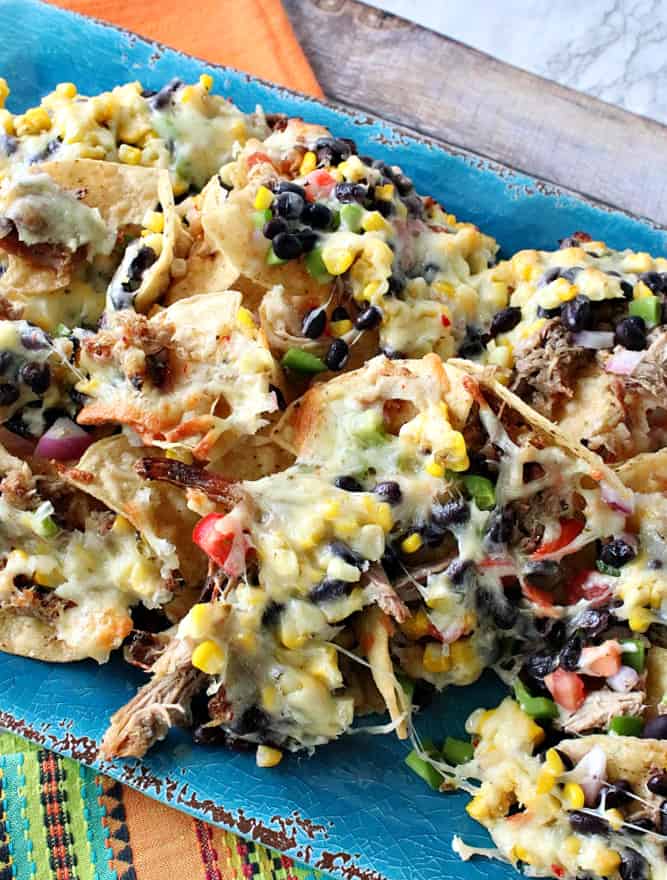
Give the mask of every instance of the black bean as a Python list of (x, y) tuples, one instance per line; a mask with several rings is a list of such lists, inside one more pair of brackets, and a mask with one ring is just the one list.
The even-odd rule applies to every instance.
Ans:
[(19, 388), (15, 384), (7, 383), (0, 383), (0, 406), (8, 406), (16, 402), (20, 396)]
[(358, 314), (355, 320), (355, 327), (360, 330), (364, 330), (371, 329), (379, 325), (382, 319), (382, 312), (375, 306), (370, 306)]
[(334, 189), (334, 195), (337, 200), (342, 203), (361, 202), (365, 199), (367, 192), (366, 187), (360, 184), (348, 182), (337, 183)]
[(470, 507), (468, 503), (462, 499), (434, 505), (431, 512), (431, 519), (439, 526), (445, 528), (454, 525), (459, 525), (468, 521), (470, 517)]
[(592, 241), (591, 236), (587, 233), (578, 231), (559, 241), (559, 248), (564, 249), (574, 247), (582, 247), (583, 244)]
[(646, 782), (648, 790), (655, 794), (663, 797), (667, 797), (667, 771), (664, 770), (653, 773)]
[(396, 274), (392, 274), (388, 279), (388, 290), (386, 295), (392, 296), (396, 296), (404, 290), (406, 282), (404, 278)]
[(269, 716), (261, 709), (257, 706), (250, 706), (233, 725), (234, 732), (238, 734), (259, 733), (263, 733), (269, 725)]
[(517, 307), (508, 307), (498, 312), (497, 312), (493, 318), (489, 329), (489, 333), (492, 338), (499, 334), (508, 332), (515, 328), (521, 320), (522, 314), (521, 308)]
[(318, 202), (306, 204), (301, 216), (301, 221), (315, 229), (319, 229), (323, 230), (329, 228), (333, 219), (332, 211), (325, 205)]
[(545, 318), (549, 319), (559, 317), (561, 313), (562, 306), (559, 306), (551, 308), (546, 308), (538, 305), (537, 310), (537, 316), (540, 318)]
[(583, 647), (583, 638), (578, 634), (574, 634), (568, 641), (560, 653), (559, 658), (559, 664), (565, 671), (576, 671), (580, 660)]
[(507, 630), (512, 628), (515, 624), (519, 614), (519, 607), (508, 602), (503, 594), (490, 589), (482, 588), (477, 590), (475, 599), (477, 607), (482, 611), (488, 611), (497, 627), (502, 630)]
[(392, 179), (400, 196), (407, 196), (414, 188), (413, 181), (399, 170), (398, 173), (394, 173), (391, 179)]
[(19, 378), (25, 384), (36, 394), (40, 395), (45, 393), (49, 387), (51, 382), (51, 373), (48, 363), (24, 362), (19, 371)]
[(404, 359), (408, 356), (403, 352), (386, 347), (382, 347), (381, 352), (384, 356), (391, 360), (395, 360)]
[[(605, 785), (601, 793), (604, 794), (606, 808), (616, 808), (624, 805), (632, 801), (632, 786), (625, 780), (619, 780), (615, 782)], [(601, 797), (598, 797), (597, 802), (600, 803)]]
[(605, 609), (598, 609), (590, 608), (585, 610), (575, 617), (571, 624), (576, 628), (585, 631), (587, 637), (590, 638), (597, 636), (609, 627), (610, 619), (610, 612)]
[(366, 561), (364, 557), (355, 551), (344, 542), (342, 541), (333, 541), (329, 546), (330, 550), (335, 556), (339, 557), (349, 564), (361, 568), (363, 567)]
[(333, 371), (337, 371), (343, 368), (349, 357), (349, 346), (342, 338), (338, 338), (333, 341), (326, 354), (324, 360), (328, 368)]
[(653, 271), (640, 274), (638, 280), (643, 282), (654, 294), (667, 292), (667, 273), (660, 273)]
[(558, 664), (558, 658), (552, 654), (542, 653), (538, 653), (529, 656), (523, 664), (523, 668), (530, 677), (536, 679), (541, 680), (547, 675), (554, 671)]
[(28, 328), (20, 332), (20, 339), (23, 347), (28, 350), (33, 351), (43, 350), (49, 348), (51, 344), (51, 337), (45, 331), (38, 327), (28, 326)]
[(273, 601), (269, 601), (263, 612), (261, 621), (263, 626), (269, 627), (274, 625), (277, 623), (284, 608), (283, 604)]
[(663, 801), (660, 806), (658, 816), (656, 822), (658, 832), (662, 835), (667, 835), (667, 801)]
[(361, 492), (365, 491), (364, 488), (358, 480), (351, 476), (346, 475), (335, 477), (334, 484), (337, 488), (350, 492)]
[(647, 721), (641, 734), (642, 738), (649, 738), (663, 740), (667, 739), (667, 714), (663, 714)]
[(11, 368), (15, 366), (16, 360), (16, 356), (11, 352), (6, 350), (0, 352), (0, 374), (6, 374)]
[(523, 570), (523, 576), (531, 585), (544, 590), (553, 590), (558, 586), (562, 579), (562, 574), (560, 564), (552, 560), (537, 560), (539, 561), (528, 562)]
[[(10, 418), (5, 421), (4, 426), (6, 429), (24, 438), (32, 438), (32, 433), (30, 428), (23, 420), (21, 413), (17, 412)], [(2, 396), (2, 385), (0, 385), (0, 405), (2, 405), (1, 394)]]
[(278, 217), (274, 217), (265, 223), (262, 230), (264, 237), (272, 240), (277, 234), (288, 232), (288, 225), (285, 219)]
[(409, 215), (416, 217), (421, 217), (424, 215), (425, 211), (424, 203), (422, 198), (415, 194), (411, 194), (402, 199)]
[(538, 287), (542, 287), (547, 285), (551, 283), (560, 277), (561, 269), (560, 267), (551, 267), (545, 271), (541, 277), (538, 282)]
[(610, 829), (609, 823), (601, 817), (576, 810), (569, 812), (568, 817), (572, 830), (579, 833), (606, 835)]
[(465, 358), (473, 358), (482, 353), (484, 349), (484, 345), (481, 338), (481, 330), (469, 325), (466, 329), (466, 335), (458, 350), (458, 356)]
[(583, 330), (590, 329), (593, 323), (593, 314), (590, 299), (586, 296), (582, 295), (578, 295), (563, 305), (561, 312), (561, 321), (564, 327), (573, 332), (578, 332)]
[(466, 560), (456, 559), (448, 566), (445, 572), (454, 585), (458, 585), (462, 584), (469, 569), (473, 568), (473, 562), (470, 560)]
[(161, 110), (167, 107), (171, 102), (175, 93), (183, 84), (182, 79), (174, 78), (156, 93), (152, 97), (150, 102), (155, 110)]
[(330, 137), (318, 139), (314, 146), (314, 150), (320, 163), (335, 166), (349, 158), (352, 152), (356, 152), (356, 148), (350, 147), (351, 142), (346, 139), (341, 139)]
[(446, 530), (438, 526), (434, 522), (430, 522), (420, 526), (419, 531), (426, 546), (432, 548), (439, 547), (442, 543), (446, 534)]
[(48, 141), (42, 149), (36, 153), (31, 155), (28, 160), (28, 164), (30, 165), (43, 162), (52, 157), (57, 153), (62, 143), (62, 138), (59, 136)]
[(349, 594), (355, 586), (355, 583), (336, 579), (325, 578), (315, 587), (309, 592), (309, 597), (314, 603), (318, 603), (330, 601), (340, 598)]
[(286, 260), (294, 259), (298, 257), (302, 254), (303, 250), (301, 242), (297, 236), (288, 232), (282, 232), (275, 236), (272, 244), (274, 253), (278, 258)]
[[(653, 820), (649, 816), (643, 815), (644, 816), (632, 817), (631, 824), (636, 827), (629, 827), (625, 830), (632, 834), (639, 834), (643, 832), (655, 832), (656, 826)], [(641, 832), (636, 829), (642, 829), (642, 832)]]
[(307, 253), (313, 250), (317, 244), (319, 239), (317, 233), (310, 229), (306, 228), (301, 228), (295, 233), (300, 242), (303, 253)]
[(377, 484), (373, 491), (377, 495), (383, 500), (393, 505), (399, 504), (402, 499), (402, 493), (400, 485), (394, 481), (384, 481)]
[(381, 559), (381, 564), (387, 576), (391, 580), (396, 579), (401, 573), (403, 571), (401, 563), (398, 555), (391, 544), (387, 544), (383, 555)]
[(626, 300), (632, 300), (634, 296), (634, 290), (633, 285), (628, 282), (622, 279), (619, 283), (622, 292)]
[(371, 200), (367, 205), (368, 210), (374, 210), (381, 214), (385, 218), (391, 215), (394, 211), (394, 207), (391, 201), (383, 199)]
[(300, 218), (305, 205), (305, 200), (300, 194), (289, 191), (278, 194), (272, 206), (277, 215), (287, 220), (295, 220)]
[(649, 869), (648, 862), (637, 850), (625, 849), (621, 853), (621, 862), (619, 868), (619, 873), (622, 880), (648, 880), (649, 874)]
[(14, 137), (3, 133), (0, 137), (0, 153), (1, 153), (8, 157), (14, 154), (18, 147), (18, 140)]
[(350, 316), (347, 310), (342, 306), (337, 306), (333, 311), (330, 319), (334, 322), (345, 320), (349, 320)]
[(269, 390), (275, 394), (277, 404), (280, 411), (285, 410), (287, 406), (285, 398), (283, 393), (280, 388), (272, 384), (269, 384)]
[(283, 193), (290, 192), (300, 196), (306, 202), (306, 192), (303, 186), (287, 181), (279, 181), (273, 188), (277, 196)]
[(599, 554), (599, 559), (606, 565), (616, 568), (622, 567), (634, 559), (637, 553), (632, 546), (622, 539), (616, 538), (602, 545)]
[(155, 388), (162, 388), (166, 383), (169, 373), (169, 352), (165, 347), (154, 353), (146, 355), (146, 372), (152, 384)]
[(302, 325), (302, 332), (305, 337), (312, 339), (316, 339), (320, 337), (325, 330), (327, 318), (326, 312), (323, 307), (319, 307), (310, 310), (304, 318)]
[(157, 259), (157, 255), (153, 249), (145, 245), (140, 247), (130, 262), (127, 268), (127, 279), (121, 283), (122, 290), (128, 292), (134, 292), (140, 287), (143, 275), (146, 270), (155, 263)]
[(508, 506), (494, 510), (490, 518), (489, 525), (486, 533), (488, 540), (495, 544), (506, 544), (511, 540), (514, 529), (515, 519), (516, 518), (513, 510)]
[(647, 344), (646, 335), (647, 331), (645, 322), (643, 318), (639, 316), (630, 316), (618, 323), (615, 329), (615, 342), (629, 350), (636, 351), (640, 351), (645, 349)]
[(648, 560), (647, 567), (652, 570), (659, 570), (663, 568), (663, 561), (659, 559), (656, 558)]

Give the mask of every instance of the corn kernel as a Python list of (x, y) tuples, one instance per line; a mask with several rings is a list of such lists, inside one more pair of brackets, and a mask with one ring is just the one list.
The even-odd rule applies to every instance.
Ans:
[(128, 535), (134, 532), (134, 530), (127, 518), (119, 514), (115, 518), (114, 522), (111, 529), (111, 532), (118, 535)]
[(37, 107), (29, 110), (22, 116), (17, 117), (15, 121), (16, 132), (19, 136), (30, 135), (36, 135), (51, 128), (52, 122), (51, 118), (46, 110), (42, 107)]
[(628, 622), (630, 627), (633, 631), (642, 633), (646, 632), (653, 621), (653, 615), (649, 610), (642, 607), (639, 607), (632, 610), (630, 613)]
[(245, 122), (243, 118), (239, 118), (232, 124), (231, 129), (231, 134), (234, 139), (241, 141), (246, 139), (247, 135), (247, 130)]
[(204, 633), (211, 619), (211, 606), (207, 603), (196, 603), (189, 612), (189, 622), (195, 633), (200, 634)]
[(57, 85), (55, 92), (58, 97), (69, 99), (73, 99), (77, 94), (77, 89), (73, 82), (64, 82)]
[(575, 298), (579, 292), (577, 285), (572, 284), (568, 284), (566, 288), (558, 291), (557, 294), (558, 299), (562, 302), (566, 302), (571, 300)]
[(53, 588), (59, 585), (61, 579), (57, 570), (52, 571), (40, 570), (39, 569), (35, 571), (34, 578), (35, 582), (40, 586)]
[(467, 813), (473, 818), (479, 821), (488, 816), (488, 807), (481, 795), (476, 795), (466, 806)]
[(256, 325), (252, 313), (245, 307), (241, 306), (237, 312), (237, 323), (248, 330), (256, 330)]
[(565, 771), (565, 766), (556, 748), (551, 748), (546, 753), (545, 760), (546, 765), (554, 774), (559, 775)]
[(448, 671), (451, 666), (451, 660), (448, 654), (443, 653), (441, 642), (429, 642), (425, 647), (423, 657), (423, 663), (424, 667), (428, 672), (435, 673), (440, 673)]
[(10, 90), (6, 81), (4, 78), (0, 77), (0, 107), (4, 107), (5, 102), (10, 93)]
[(619, 831), (622, 827), (624, 823), (624, 817), (620, 810), (613, 808), (605, 811), (605, 817), (614, 831)]
[(162, 251), (163, 243), (163, 236), (159, 233), (152, 233), (145, 237), (144, 242), (145, 245), (153, 250), (155, 254), (159, 257)]
[(633, 288), (633, 299), (640, 299), (648, 297), (654, 295), (650, 289), (643, 281), (639, 281)]
[(434, 459), (430, 459), (425, 466), (425, 470), (432, 476), (436, 478), (440, 478), (444, 477), (445, 473), (445, 469), (443, 465), (438, 462)]
[(380, 282), (376, 281), (371, 281), (364, 286), (362, 293), (362, 299), (371, 302), (374, 296), (377, 294), (380, 287)]
[(213, 77), (209, 74), (200, 74), (199, 82), (204, 89), (209, 93), (213, 87), (214, 82)]
[(627, 255), (623, 261), (622, 267), (624, 271), (628, 272), (643, 273), (651, 270), (653, 261), (648, 253), (642, 252), (632, 253)]
[(118, 158), (121, 163), (132, 165), (138, 165), (141, 160), (141, 150), (135, 147), (133, 147), (127, 144), (121, 144), (118, 149)]
[(618, 868), (621, 862), (621, 858), (618, 852), (609, 849), (601, 853), (596, 860), (595, 868), (597, 873), (603, 876), (607, 877), (613, 874)]
[(275, 687), (271, 685), (267, 685), (262, 688), (261, 693), (261, 700), (262, 706), (267, 712), (272, 713), (274, 712), (277, 706), (277, 691)]
[(394, 185), (391, 183), (375, 187), (374, 194), (375, 198), (385, 201), (389, 201), (393, 198), (394, 194)]
[(563, 841), (563, 846), (567, 854), (572, 856), (576, 856), (579, 852), (581, 848), (581, 841), (574, 835), (570, 835)]
[(300, 165), (299, 172), (300, 176), (305, 176), (312, 172), (317, 166), (317, 155), (312, 151), (305, 152), (305, 154)]
[(541, 795), (546, 794), (552, 790), (556, 782), (556, 776), (548, 767), (543, 767), (538, 776), (536, 788), (536, 794)]
[(567, 783), (563, 789), (563, 796), (568, 809), (579, 810), (585, 805), (585, 795), (581, 786), (576, 783)]
[(353, 329), (352, 321), (348, 319), (343, 319), (343, 320), (331, 322), (330, 327), (331, 334), (335, 337), (342, 337)]
[(210, 675), (214, 675), (222, 671), (224, 660), (224, 653), (217, 643), (211, 640), (208, 640), (198, 645), (193, 652), (191, 662), (194, 667)]
[(335, 170), (347, 180), (353, 182), (357, 182), (366, 177), (367, 172), (366, 168), (357, 155), (352, 155), (345, 161), (340, 163)]
[(341, 275), (348, 270), (354, 261), (355, 253), (349, 248), (343, 248), (332, 245), (326, 245), (322, 251), (322, 259), (326, 268), (328, 273), (335, 276)]
[(520, 336), (524, 339), (526, 339), (533, 335), (539, 333), (544, 326), (547, 320), (543, 318), (539, 318), (530, 324), (521, 329)]
[(362, 228), (367, 232), (376, 231), (383, 231), (388, 229), (388, 224), (382, 215), (377, 211), (366, 212), (361, 223)]
[(147, 229), (154, 233), (162, 233), (164, 230), (164, 214), (153, 210), (147, 217), (144, 224)]
[(177, 176), (172, 180), (172, 186), (173, 192), (175, 196), (180, 196), (186, 193), (189, 187), (189, 185), (187, 181)]
[(263, 211), (268, 209), (272, 203), (274, 196), (270, 189), (262, 185), (258, 189), (254, 201), (254, 208), (258, 211)]
[(254, 653), (257, 646), (257, 642), (255, 633), (250, 631), (243, 631), (236, 634), (234, 638), (234, 646), (247, 654)]
[(478, 661), (477, 655), (473, 645), (469, 639), (460, 639), (450, 645), (450, 655), (452, 663), (455, 666), (464, 668), (472, 665)]
[(193, 463), (193, 455), (188, 449), (175, 449), (167, 449), (165, 453), (165, 457), (171, 460), (175, 460), (189, 465)]
[(180, 93), (180, 98), (181, 103), (188, 103), (192, 101), (195, 96), (195, 90), (193, 86), (185, 86)]
[(414, 532), (401, 542), (401, 550), (405, 553), (409, 554), (417, 552), (423, 544), (423, 538), (416, 532)]
[(10, 555), (12, 559), (16, 562), (16, 561), (24, 563), (28, 561), (28, 555), (25, 551), (18, 549), (12, 551)]
[(517, 844), (512, 847), (511, 853), (513, 860), (518, 860), (523, 862), (526, 864), (531, 864), (531, 856), (526, 848), (518, 844)]
[(8, 135), (12, 135), (15, 133), (14, 124), (14, 120), (11, 114), (0, 106), (0, 132), (3, 132)]
[(543, 728), (533, 721), (531, 721), (529, 731), (529, 737), (532, 743), (537, 745), (544, 741), (545, 736), (545, 732)]
[(283, 757), (283, 753), (278, 749), (263, 745), (258, 745), (256, 753), (256, 762), (257, 766), (264, 768), (274, 767), (280, 763)]
[(427, 635), (430, 631), (431, 623), (424, 609), (420, 608), (400, 624), (401, 631), (410, 639), (415, 641)]
[(348, 539), (354, 537), (359, 530), (359, 525), (355, 519), (343, 518), (335, 522), (334, 529), (337, 537), (344, 539)]

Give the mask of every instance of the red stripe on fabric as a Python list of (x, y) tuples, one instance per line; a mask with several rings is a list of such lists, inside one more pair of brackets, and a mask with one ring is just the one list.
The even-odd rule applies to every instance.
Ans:
[(195, 818), (193, 821), (203, 865), (205, 869), (205, 876), (206, 880), (223, 880), (218, 863), (218, 855), (212, 844), (211, 828), (205, 823)]

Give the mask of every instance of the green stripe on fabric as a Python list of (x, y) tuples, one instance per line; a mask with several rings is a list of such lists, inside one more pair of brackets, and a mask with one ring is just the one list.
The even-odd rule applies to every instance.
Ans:
[(29, 751), (37, 751), (40, 747), (22, 738), (6, 732), (0, 732), (0, 752), (4, 755), (19, 753), (23, 753)]
[(22, 752), (0, 756), (0, 767), (3, 773), (4, 803), (10, 850), (15, 867), (14, 875), (23, 878), (36, 876), (37, 869), (33, 855), (34, 845), (30, 835), (29, 823), (26, 812), (27, 800), (26, 778), (24, 771), (25, 758)]
[(106, 842), (109, 836), (109, 830), (103, 822), (105, 811), (100, 799), (102, 795), (102, 788), (101, 784), (93, 771), (83, 766), (79, 766), (79, 772), (81, 783), (81, 791), (84, 801), (83, 813), (87, 823), (87, 836), (90, 848), (90, 858), (97, 872), (94, 876), (95, 880), (117, 880), (117, 873), (111, 866), (110, 860), (111, 850), (107, 847)]
[(30, 795), (27, 799), (26, 814), (29, 825), (29, 835), (33, 845), (33, 857), (36, 867), (37, 877), (41, 880), (48, 880), (54, 876), (50, 866), (49, 853), (46, 840), (46, 829), (44, 812), (40, 797), (41, 790), (40, 777), (40, 765), (38, 753), (32, 750), (24, 754), (24, 770), (26, 782), (26, 788)]
[(87, 832), (87, 823), (84, 813), (85, 806), (82, 796), (81, 778), (78, 765), (74, 761), (67, 759), (63, 759), (63, 765), (66, 771), (65, 778), (60, 788), (67, 794), (66, 809), (68, 817), (68, 829), (72, 837), (71, 850), (76, 857), (75, 872), (78, 880), (98, 880), (91, 857), (90, 845)]

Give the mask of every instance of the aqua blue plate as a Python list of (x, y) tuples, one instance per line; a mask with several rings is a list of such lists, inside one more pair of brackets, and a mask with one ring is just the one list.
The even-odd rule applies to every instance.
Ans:
[[(257, 769), (252, 756), (191, 746), (187, 735), (176, 733), (144, 760), (99, 764), (96, 749), (109, 715), (130, 696), (140, 679), (118, 661), (100, 668), (89, 662), (60, 668), (0, 654), (0, 726), (90, 764), (168, 804), (265, 843), (346, 880), (469, 880), (478, 874), (496, 880), (513, 876), (509, 867), (484, 861), (461, 863), (451, 850), (452, 835), (459, 832), (470, 844), (488, 845), (488, 837), (464, 812), (464, 796), (434, 794), (402, 764), (408, 748), (391, 737), (359, 735), (323, 748), (312, 758), (292, 758), (270, 772)], [(475, 222), (499, 240), (506, 254), (524, 247), (554, 248), (558, 239), (581, 229), (615, 247), (630, 247), (664, 255), (667, 241), (665, 232), (635, 218), (589, 202), (481, 158), (417, 140), (379, 120), (347, 112), (254, 79), (230, 69), (218, 68), (111, 28), (30, 0), (0, 0), (1, 35), (0, 72), (13, 87), (9, 107), (17, 111), (34, 104), (60, 81), (74, 81), (83, 93), (93, 93), (136, 78), (155, 89), (173, 76), (193, 81), (204, 69), (213, 73), (217, 89), (248, 111), (260, 102), (267, 111), (281, 111), (329, 126), (339, 134), (356, 139), (362, 153), (374, 153), (403, 166), (423, 192), (431, 193), (461, 218)], [(463, 720), (475, 705), (493, 705), (501, 691), (490, 677), (472, 688), (451, 691), (422, 715), (420, 728), (440, 735), (461, 733)]]

